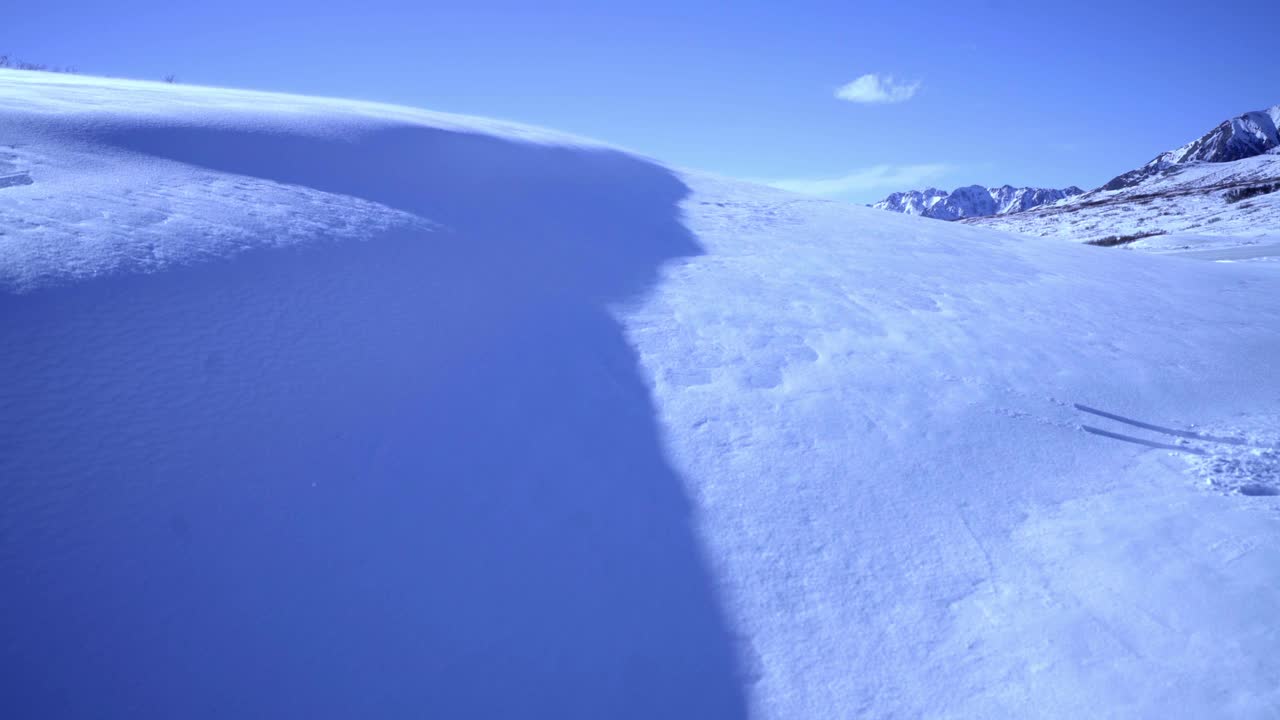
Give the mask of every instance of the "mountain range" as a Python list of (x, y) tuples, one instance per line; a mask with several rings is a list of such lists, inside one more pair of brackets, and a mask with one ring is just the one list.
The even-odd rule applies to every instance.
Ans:
[(911, 191), (894, 193), (870, 207), (913, 215), (918, 215), (944, 220), (956, 220), (964, 218), (1009, 214), (1023, 211), (1046, 204), (1055, 203), (1082, 193), (1080, 188), (1073, 186), (1062, 189), (1004, 186), (987, 188), (976, 184), (957, 188), (949, 193), (935, 188), (929, 188), (923, 191)]
[(1177, 250), (1217, 246), (1273, 244), (1280, 231), (1280, 140), (1276, 127), (1280, 117), (1280, 104), (1266, 110), (1245, 113), (1224, 122), (1190, 143), (1160, 154), (1142, 166), (1117, 176), (1101, 187), (1054, 205), (1046, 205), (1011, 215), (963, 218), (967, 223), (1027, 234), (1106, 244), (1129, 244), (1138, 249)]
[(1028, 234), (1110, 244), (1143, 241), (1135, 247), (1184, 248), (1204, 244), (1204, 236), (1213, 237), (1215, 244), (1251, 244), (1260, 235), (1280, 234), (1280, 122), (1280, 104), (1264, 110), (1248, 112), (1224, 121), (1200, 137), (1177, 148), (1162, 153), (1140, 167), (1121, 173), (1097, 189), (1084, 192), (1075, 187), (1060, 190), (999, 188), (965, 187), (948, 193), (934, 189), (894, 193), (871, 207), (945, 220), (952, 220)]

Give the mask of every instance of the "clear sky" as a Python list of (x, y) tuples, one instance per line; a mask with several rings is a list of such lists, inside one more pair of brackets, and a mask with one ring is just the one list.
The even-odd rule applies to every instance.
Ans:
[(366, 0), (340, 3), (258, 0), (62, 0), (24, 3), (0, 24), (0, 54), (107, 75), (157, 79), (171, 72), (184, 82), (361, 98), (522, 121), (610, 141), (675, 164), (737, 177), (772, 180), (854, 201), (871, 202), (894, 190), (976, 183), (1092, 187), (1198, 135), (1226, 117), (1280, 103), (1280, 85), (1274, 78), (1275, 21), (1262, 4), (1218, 5), (1202, 2), (1026, 2), (1007, 0), (884, 2), (701, 2), (488, 2), (484, 0)]

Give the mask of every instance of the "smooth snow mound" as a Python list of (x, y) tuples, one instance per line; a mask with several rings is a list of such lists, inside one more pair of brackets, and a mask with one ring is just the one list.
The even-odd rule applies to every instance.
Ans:
[(1280, 705), (1280, 496), (1273, 494), (1280, 276), (1268, 266), (1201, 262), (1082, 246), (885, 213), (671, 169), (603, 145), (507, 124), (345, 101), (0, 71), (0, 175), (28, 177), (0, 191), (0, 488), (0, 668), (12, 717), (759, 717), (1273, 717)]

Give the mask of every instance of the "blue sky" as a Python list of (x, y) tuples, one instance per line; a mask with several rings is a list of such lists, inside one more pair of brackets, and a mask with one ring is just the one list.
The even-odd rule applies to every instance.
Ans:
[(610, 141), (678, 165), (744, 178), (791, 181), (792, 186), (859, 202), (873, 201), (894, 190), (976, 183), (1092, 187), (1198, 135), (1229, 116), (1280, 103), (1280, 87), (1271, 76), (1273, 24), (1260, 5), (1216, 9), (1203, 2), (855, 2), (523, 2), (366, 0), (351, 4), (230, 0), (196, 3), (149, 0), (60, 0), (54, 3), (27, 3), (0, 26), (0, 53), (100, 74), (154, 79), (172, 72), (185, 82), (362, 98), (523, 121)]

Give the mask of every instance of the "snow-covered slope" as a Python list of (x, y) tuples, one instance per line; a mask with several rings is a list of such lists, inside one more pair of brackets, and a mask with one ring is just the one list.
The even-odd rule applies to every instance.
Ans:
[(992, 188), (974, 185), (957, 188), (951, 193), (933, 188), (922, 191), (913, 191), (893, 193), (880, 202), (872, 204), (872, 208), (945, 220), (1015, 213), (1044, 205), (1058, 202), (1083, 192), (1078, 188), (1052, 189), (1023, 187), (1018, 189), (1008, 185)]
[[(1080, 241), (1169, 234), (1186, 238), (1193, 245), (1223, 243), (1203, 238), (1229, 238), (1228, 244), (1241, 246), (1255, 243), (1255, 236), (1280, 234), (1280, 140), (1276, 128), (1280, 110), (1280, 104), (1265, 111), (1251, 112), (1225, 122), (1197, 140), (1160, 155), (1142, 167), (1120, 175), (1102, 187), (1057, 204), (1040, 207), (1029, 212), (1006, 217), (976, 218), (967, 221), (985, 227)], [(1136, 250), (1152, 244), (1144, 242), (1130, 245)], [(1171, 244), (1167, 241), (1156, 241), (1163, 247)]]
[(1111, 236), (1129, 236), (1147, 234), (1195, 234), (1228, 238), (1236, 245), (1249, 244), (1255, 236), (1280, 234), (1280, 155), (1270, 153), (1229, 162), (1199, 162), (1176, 165), (1138, 184), (1118, 190), (1095, 190), (1063, 203), (1008, 216), (965, 220), (980, 226), (1040, 236), (1085, 241)]
[(1121, 253), (891, 214), (685, 172), (621, 151), (503, 124), (361, 103), (0, 71), (0, 134), (22, 183), (0, 188), (0, 489), (0, 671), (4, 717), (718, 717), (1271, 717), (1280, 706), (1280, 417), (1276, 416), (1280, 275), (1270, 268)]

